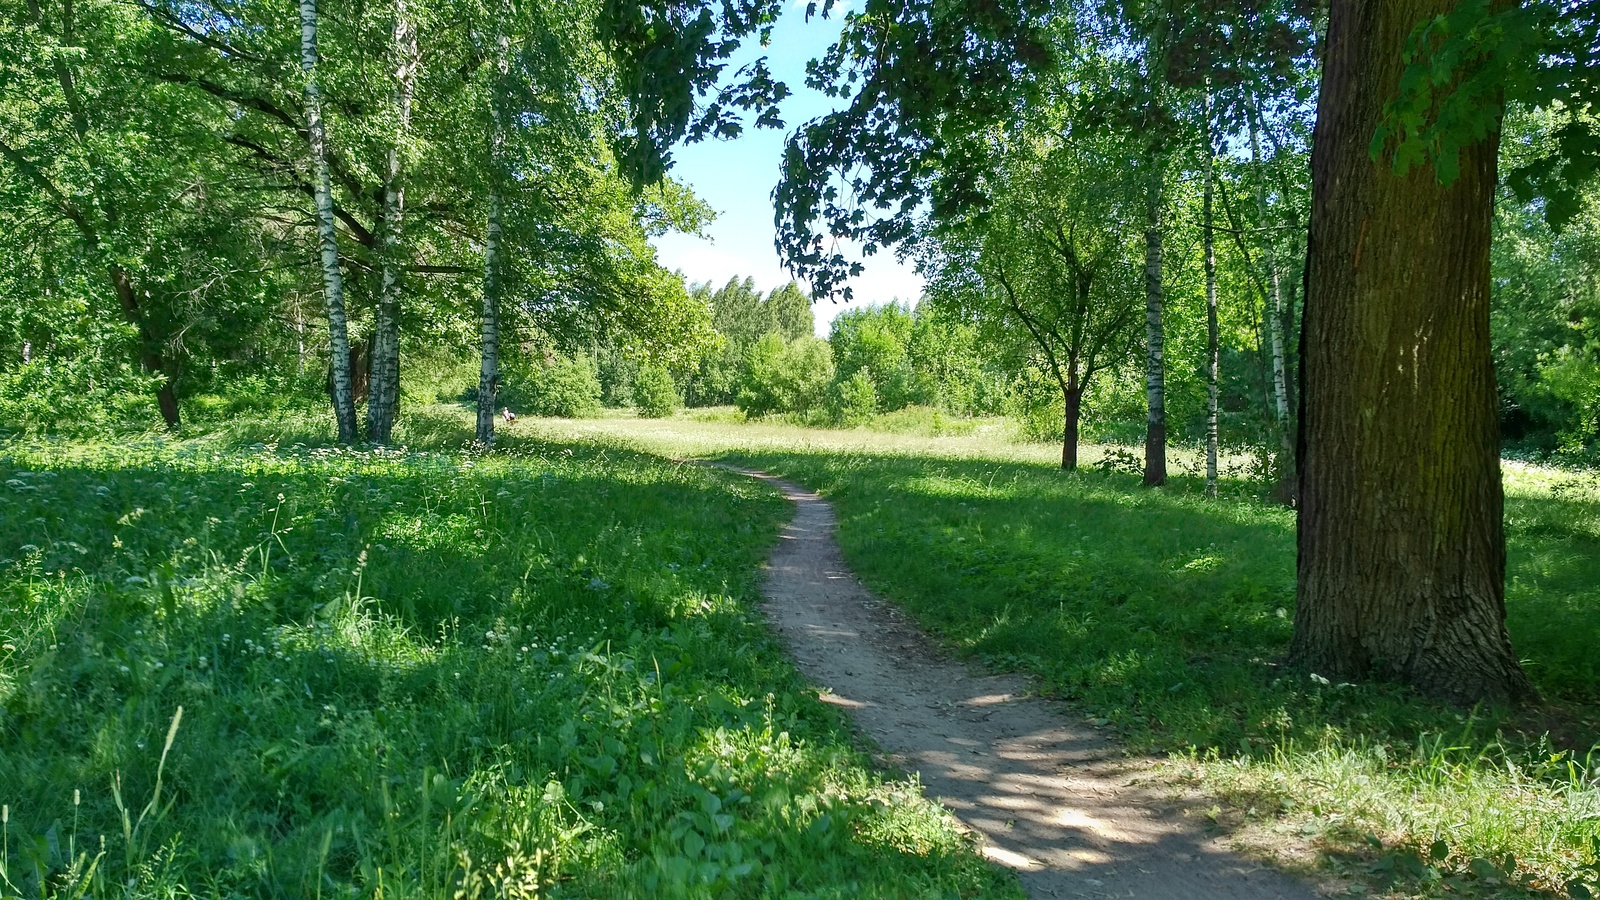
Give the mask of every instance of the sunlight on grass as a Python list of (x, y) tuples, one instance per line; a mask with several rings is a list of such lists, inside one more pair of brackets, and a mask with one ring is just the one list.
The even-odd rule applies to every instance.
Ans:
[(828, 495), (840, 515), (839, 539), (851, 567), (870, 585), (902, 605), (953, 649), (1003, 669), (1028, 671), (1095, 723), (1115, 730), (1132, 750), (1165, 753), (1172, 776), (1220, 800), (1212, 817), (1254, 844), (1313, 839), (1325, 863), (1387, 896), (1564, 894), (1570, 880), (1592, 880), (1600, 866), (1600, 766), (1592, 755), (1600, 724), (1600, 482), (1595, 476), (1507, 464), (1508, 624), (1527, 669), (1551, 704), (1536, 714), (1457, 710), (1418, 699), (1393, 686), (1337, 684), (1281, 665), (1293, 627), (1295, 550), (1293, 511), (1267, 503), (1259, 486), (1236, 477), (1222, 482), (1222, 500), (1206, 500), (1192, 455), (1179, 454), (1179, 476), (1163, 491), (1144, 490), (1135, 475), (1099, 465), (1115, 448), (1086, 448), (1084, 470), (1070, 475), (1055, 469), (1056, 448), (1009, 442), (1002, 433), (928, 437), (677, 420), (655, 425), (633, 422), (537, 423), (541, 431), (676, 455), (714, 455), (788, 477)]

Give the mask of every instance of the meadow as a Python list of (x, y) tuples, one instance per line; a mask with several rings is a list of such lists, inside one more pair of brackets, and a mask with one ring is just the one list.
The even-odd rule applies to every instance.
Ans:
[(839, 716), (804, 686), (753, 610), (761, 564), (787, 509), (771, 491), (746, 479), (619, 447), (512, 430), (492, 453), (470, 452), (470, 421), (457, 410), (432, 408), (403, 418), (393, 451), (331, 448), (322, 418), (229, 422), (213, 434), (111, 441), (19, 439), (0, 448), (0, 897), (1020, 897), (1014, 877), (983, 862), (952, 821), (903, 778), (876, 773)]
[(1535, 712), (1443, 707), (1389, 686), (1344, 684), (1282, 667), (1293, 623), (1294, 512), (1267, 502), (1259, 486), (1241, 477), (1249, 460), (1232, 458), (1219, 500), (1205, 499), (1196, 454), (1179, 454), (1180, 477), (1160, 491), (1141, 488), (1122, 447), (1088, 447), (1084, 469), (1068, 475), (1055, 467), (1055, 447), (1012, 442), (997, 426), (951, 436), (815, 430), (772, 424), (742, 425), (687, 415), (658, 423), (623, 418), (535, 423), (542, 433), (679, 455), (708, 455), (781, 474), (823, 492), (839, 511), (839, 540), (849, 564), (867, 583), (911, 613), (949, 649), (994, 669), (1023, 672), (1135, 753), (1153, 754), (1173, 787), (1197, 792), (1200, 813), (1247, 847), (1308, 871), (1348, 876), (1356, 896), (1589, 896), (1600, 866), (1600, 656), (1600, 475), (1507, 463), (1508, 622), (1514, 644), (1547, 703)]

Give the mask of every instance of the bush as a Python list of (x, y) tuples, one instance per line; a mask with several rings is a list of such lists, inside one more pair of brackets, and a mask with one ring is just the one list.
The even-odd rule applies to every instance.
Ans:
[(1064, 433), (1064, 402), (1059, 386), (1052, 377), (1035, 366), (1029, 366), (1014, 380), (1005, 402), (1005, 411), (1015, 422), (1022, 438), (1029, 441), (1061, 443)]
[(753, 418), (777, 412), (805, 414), (823, 409), (834, 374), (832, 354), (827, 342), (811, 337), (801, 337), (786, 343), (780, 334), (773, 332), (765, 335), (753, 345), (748, 353), (740, 390), (736, 402), (741, 411)]
[(536, 415), (569, 418), (577, 418), (597, 414), (600, 410), (601, 386), (592, 360), (582, 355), (573, 357), (558, 357), (551, 363), (526, 367), (515, 364), (506, 367), (503, 383), (499, 392), (499, 403), (516, 411)]
[(670, 416), (681, 407), (682, 401), (672, 377), (665, 369), (658, 366), (645, 366), (640, 368), (635, 376), (632, 387), (633, 402), (640, 416), (647, 418), (664, 418)]
[(830, 390), (828, 402), (829, 419), (835, 426), (852, 427), (864, 424), (873, 418), (877, 404), (877, 391), (869, 369), (860, 368), (846, 378), (836, 380)]

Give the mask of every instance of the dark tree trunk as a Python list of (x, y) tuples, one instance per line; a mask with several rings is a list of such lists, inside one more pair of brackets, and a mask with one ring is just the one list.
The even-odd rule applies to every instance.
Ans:
[(125, 318), (135, 327), (139, 344), (139, 362), (147, 374), (162, 378), (156, 393), (159, 411), (168, 430), (177, 430), (181, 425), (179, 407), (171, 375), (167, 372), (159, 340), (140, 304), (130, 274), (118, 265), (111, 264), (108, 273)]
[(1162, 212), (1164, 188), (1164, 176), (1160, 154), (1152, 150), (1149, 157), (1150, 169), (1147, 191), (1146, 250), (1145, 282), (1146, 292), (1147, 362), (1146, 380), (1147, 396), (1147, 432), (1143, 483), (1147, 486), (1165, 485), (1167, 478), (1166, 453), (1166, 426), (1164, 406), (1164, 347), (1162, 261)]
[(1079, 445), (1079, 430), (1083, 389), (1080, 385), (1070, 384), (1064, 388), (1064, 432), (1061, 467), (1065, 470), (1074, 470), (1078, 467)]
[(1299, 592), (1291, 659), (1332, 679), (1393, 678), (1435, 696), (1459, 702), (1530, 700), (1536, 695), (1510, 646), (1503, 601), (1505, 560), (1496, 394), (1489, 337), (1489, 254), (1497, 146), (1493, 139), (1463, 150), (1459, 180), (1444, 188), (1426, 165), (1399, 176), (1387, 159), (1374, 162), (1368, 148), (1386, 99), (1395, 95), (1406, 39), (1417, 23), (1451, 10), (1455, 0), (1341, 0), (1332, 5), (1314, 146), (1308, 293), (1302, 325)]

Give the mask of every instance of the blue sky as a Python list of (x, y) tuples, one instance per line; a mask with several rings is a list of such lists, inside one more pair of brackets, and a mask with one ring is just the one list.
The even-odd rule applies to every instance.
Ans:
[[(765, 53), (775, 77), (785, 82), (794, 93), (782, 104), (784, 130), (750, 129), (732, 141), (709, 141), (677, 148), (672, 176), (687, 184), (718, 213), (703, 238), (671, 233), (654, 240), (662, 266), (683, 272), (690, 282), (711, 281), (719, 286), (735, 275), (752, 277), (764, 292), (791, 280), (775, 252), (771, 192), (777, 181), (783, 144), (789, 129), (831, 110), (838, 101), (804, 87), (805, 62), (822, 55), (839, 32), (838, 18), (805, 20), (805, 0), (797, 0), (781, 17), (768, 48), (748, 47), (736, 57), (729, 71)], [(889, 251), (862, 259), (866, 271), (851, 281), (855, 298), (850, 305), (823, 300), (814, 305), (818, 334), (825, 336), (832, 318), (844, 309), (893, 299), (914, 300), (921, 294), (922, 281), (910, 266), (899, 263)]]

